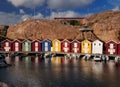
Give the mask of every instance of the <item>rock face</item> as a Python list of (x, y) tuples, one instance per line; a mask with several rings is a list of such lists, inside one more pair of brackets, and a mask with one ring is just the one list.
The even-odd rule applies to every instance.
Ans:
[[(120, 41), (120, 11), (108, 11), (104, 12), (92, 15), (91, 16), (87, 18), (75, 19), (51, 19), (53, 20), (47, 19), (31, 20), (27, 20), (15, 25), (10, 26), (8, 30), (7, 31), (7, 37), (9, 37), (11, 39), (17, 39), (15, 38), (22, 39), (30, 39), (34, 40), (35, 39), (39, 39), (43, 40), (44, 39), (48, 39), (52, 40), (57, 38), (58, 39), (87, 39), (94, 40), (98, 38), (102, 40), (102, 41), (106, 41), (111, 40)], [(92, 31), (94, 32), (80, 32), (79, 28), (80, 29), (85, 26), (86, 26), (94, 30)], [(84, 38), (83, 36), (84, 34)]]

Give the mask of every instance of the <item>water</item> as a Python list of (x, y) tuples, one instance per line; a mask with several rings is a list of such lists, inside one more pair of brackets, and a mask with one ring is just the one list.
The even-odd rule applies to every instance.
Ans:
[[(89, 61), (85, 61), (82, 59), (75, 59), (71, 60), (67, 59), (64, 58), (64, 60), (58, 57), (59, 58), (55, 58), (43, 60), (38, 58), (37, 57), (35, 61), (35, 58), (28, 57), (20, 59), (19, 57), (14, 58), (16, 59), (6, 58), (7, 62), (13, 63), (15, 64), (11, 67), (5, 68), (0, 68), (0, 81), (3, 82), (7, 83), (10, 87), (120, 87), (120, 64), (113, 61), (110, 61), (106, 63), (102, 62), (95, 62), (91, 60)], [(32, 59), (32, 63), (31, 61)]]

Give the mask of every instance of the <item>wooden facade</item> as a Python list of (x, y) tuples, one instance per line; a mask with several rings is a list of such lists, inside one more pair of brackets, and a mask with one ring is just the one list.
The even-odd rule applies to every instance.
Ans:
[(92, 53), (95, 54), (102, 54), (103, 52), (103, 42), (100, 41), (100, 40), (96, 40), (92, 42)]
[(12, 44), (11, 40), (5, 39), (7, 40), (2, 41), (1, 43), (2, 51), (11, 51), (12, 50), (11, 47), (12, 49)]
[(52, 41), (52, 51), (59, 52), (61, 52), (61, 41), (57, 39), (56, 39)]
[(22, 51), (22, 42), (20, 40), (16, 39), (12, 42), (12, 51), (16, 51), (17, 52)]
[(89, 40), (85, 40), (81, 42), (81, 53), (91, 53), (92, 49), (91, 46), (92, 48), (91, 43)]
[(51, 51), (51, 47), (52, 45), (51, 41), (47, 39), (47, 40), (42, 41), (42, 51), (44, 52)]
[(109, 40), (106, 44), (106, 54), (117, 54), (117, 42), (116, 42), (112, 40), (110, 42)]
[(26, 40), (22, 41), (22, 51), (31, 51), (31, 41), (29, 40)]
[(35, 40), (33, 40), (32, 43), (32, 51), (39, 52), (41, 52), (42, 47), (41, 46), (41, 41), (37, 39)]
[(119, 41), (118, 45), (117, 49), (118, 47), (117, 51), (120, 56), (120, 43)]
[(64, 39), (61, 43), (61, 51), (64, 52), (70, 52), (71, 48), (70, 50), (70, 43), (71, 45), (70, 41), (65, 39), (65, 41)]
[(71, 43), (71, 52), (76, 53), (80, 53), (81, 45), (80, 47), (80, 42), (77, 40), (73, 40)]

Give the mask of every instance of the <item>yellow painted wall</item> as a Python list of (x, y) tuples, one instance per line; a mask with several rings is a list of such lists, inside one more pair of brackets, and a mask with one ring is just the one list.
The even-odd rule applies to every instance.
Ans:
[(91, 41), (85, 40), (81, 42), (81, 53), (91, 53), (92, 49), (92, 45), (91, 44), (93, 43), (89, 42)]
[(52, 46), (53, 44), (52, 48), (52, 51), (59, 52), (61, 52), (61, 42), (57, 39), (56, 39), (52, 41)]

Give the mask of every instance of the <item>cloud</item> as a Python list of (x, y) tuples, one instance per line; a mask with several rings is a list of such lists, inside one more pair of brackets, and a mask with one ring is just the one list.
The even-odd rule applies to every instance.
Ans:
[(25, 11), (22, 9), (19, 10), (20, 14), (25, 14)]
[(0, 24), (4, 24), (2, 25), (7, 24), (8, 25), (17, 23), (20, 19), (21, 17), (21, 15), (17, 15), (14, 13), (10, 13), (0, 12)]
[(3, 25), (1, 24), (5, 25), (9, 25), (18, 23), (22, 21), (25, 21), (27, 19), (34, 19), (32, 18), (38, 19), (43, 18), (43, 15), (41, 13), (37, 13), (37, 14), (33, 16), (29, 14), (18, 14), (12, 13), (0, 12), (0, 25)]
[(107, 0), (109, 4), (113, 5), (114, 6), (120, 6), (120, 0)]
[(117, 6), (111, 10), (115, 11), (119, 10), (119, 6)]
[(51, 16), (50, 14), (49, 18), (62, 17), (79, 17), (83, 16), (78, 13), (73, 11), (65, 11), (63, 12), (51, 12)]
[(48, 7), (52, 9), (62, 9), (67, 8), (68, 9), (73, 8), (77, 8), (86, 6), (92, 3), (94, 0), (47, 0)]
[(44, 0), (6, 0), (11, 3), (16, 7), (23, 6), (23, 7), (32, 8), (43, 5), (43, 3), (46, 1)]

